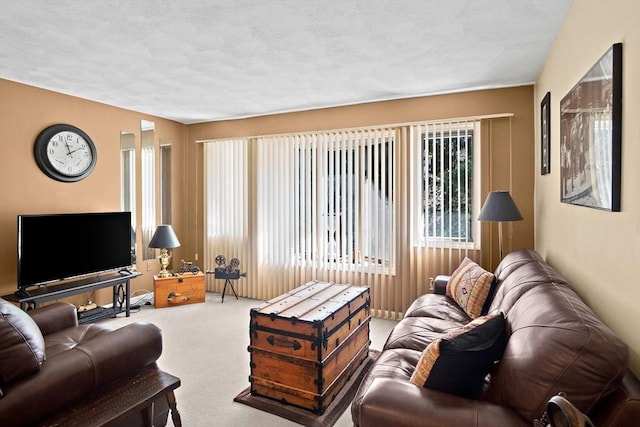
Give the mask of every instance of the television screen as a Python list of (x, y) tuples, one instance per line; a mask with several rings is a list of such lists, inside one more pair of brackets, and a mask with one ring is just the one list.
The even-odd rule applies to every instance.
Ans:
[(85, 213), (42, 215), (18, 215), (18, 289), (53, 281), (131, 266), (132, 233), (130, 212), (106, 212), (102, 213)]

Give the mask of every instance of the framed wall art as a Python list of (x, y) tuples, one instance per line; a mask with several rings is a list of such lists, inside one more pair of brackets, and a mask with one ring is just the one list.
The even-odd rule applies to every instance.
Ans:
[(551, 128), (550, 101), (551, 93), (547, 92), (541, 103), (540, 118), (541, 116), (541, 174), (544, 175), (550, 173), (550, 162), (551, 158), (550, 153), (550, 138)]
[(560, 102), (560, 122), (561, 202), (616, 212), (620, 211), (622, 96), (622, 43), (617, 43), (612, 46), (578, 82)]

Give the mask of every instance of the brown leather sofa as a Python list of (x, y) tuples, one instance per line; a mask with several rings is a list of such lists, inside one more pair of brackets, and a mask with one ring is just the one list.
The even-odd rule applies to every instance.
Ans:
[(637, 424), (640, 419), (640, 382), (628, 368), (628, 347), (585, 305), (564, 279), (533, 250), (519, 250), (506, 256), (496, 270), (495, 289), (485, 312), (504, 312), (507, 341), (502, 357), (486, 379), (484, 390), (479, 398), (471, 399), (417, 386), (409, 381), (423, 350), (432, 341), (471, 320), (455, 301), (444, 294), (448, 277), (437, 277), (434, 293), (421, 296), (409, 307), (403, 319), (395, 326), (387, 340), (382, 353), (361, 383), (351, 407), (353, 423), (357, 426), (528, 426), (543, 416), (548, 401), (560, 392), (599, 427), (628, 427)]
[[(53, 415), (61, 412), (90, 395), (100, 393), (101, 388), (146, 369), (158, 369), (155, 363), (162, 352), (162, 339), (160, 330), (150, 323), (136, 322), (112, 331), (103, 324), (78, 324), (76, 309), (73, 305), (59, 302), (26, 313), (7, 301), (0, 299), (0, 425), (16, 427), (37, 425)], [(163, 396), (154, 407), (154, 426), (166, 425), (168, 407)], [(138, 420), (133, 417), (120, 425), (140, 425)]]

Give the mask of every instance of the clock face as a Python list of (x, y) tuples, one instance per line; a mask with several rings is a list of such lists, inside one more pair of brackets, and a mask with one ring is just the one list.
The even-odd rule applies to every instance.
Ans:
[(74, 126), (61, 124), (48, 127), (39, 134), (34, 147), (34, 152), (38, 165), (45, 174), (54, 179), (65, 182), (72, 182), (80, 180), (89, 175), (95, 166), (97, 157), (95, 146), (87, 134)]
[(70, 176), (76, 176), (81, 174), (87, 170), (92, 164), (93, 154), (87, 141), (81, 136), (76, 133), (68, 131), (64, 131), (56, 134), (50, 139), (47, 145), (47, 156), (52, 166), (61, 173)]

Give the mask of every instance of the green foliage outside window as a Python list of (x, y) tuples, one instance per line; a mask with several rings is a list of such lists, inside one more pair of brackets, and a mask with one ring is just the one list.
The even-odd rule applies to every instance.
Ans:
[(423, 211), (427, 220), (426, 227), (426, 236), (435, 237), (472, 240), (472, 216), (473, 136), (470, 131), (463, 134), (436, 133), (423, 137), (423, 169), (424, 173), (423, 188)]

